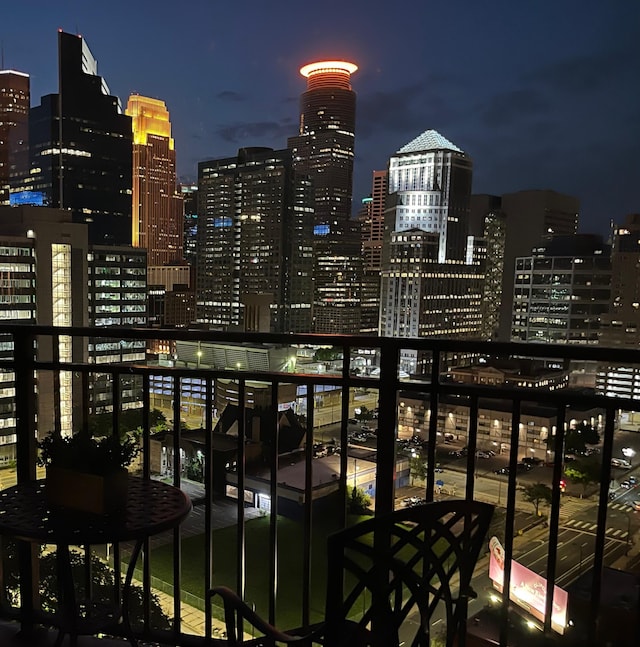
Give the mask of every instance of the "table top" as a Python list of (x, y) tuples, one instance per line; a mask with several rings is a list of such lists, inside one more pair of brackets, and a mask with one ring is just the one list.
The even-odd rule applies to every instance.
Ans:
[(45, 481), (41, 480), (17, 485), (0, 492), (0, 534), (46, 543), (75, 545), (109, 543), (142, 539), (175, 527), (188, 515), (192, 507), (190, 499), (183, 491), (175, 487), (158, 481), (129, 476), (126, 508), (119, 514), (99, 515), (52, 506), (48, 503), (45, 492)]

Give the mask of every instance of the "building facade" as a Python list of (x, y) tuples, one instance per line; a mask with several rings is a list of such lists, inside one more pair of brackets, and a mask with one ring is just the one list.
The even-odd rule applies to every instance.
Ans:
[(579, 212), (579, 199), (550, 190), (526, 190), (497, 196), (482, 194), (471, 196), (470, 233), (477, 236), (484, 236), (489, 252), (483, 311), (487, 316), (482, 335), (484, 339), (508, 341), (511, 333), (514, 286), (513, 281), (516, 258), (529, 255), (532, 249), (546, 236), (553, 235), (569, 236), (577, 233)]
[(588, 234), (577, 234), (572, 236), (557, 236), (549, 237), (534, 249), (531, 256), (517, 258), (514, 278), (512, 340), (526, 342), (598, 344), (600, 340), (602, 317), (608, 313), (611, 290), (611, 259), (609, 246), (604, 244), (600, 236)]
[(280, 332), (309, 332), (311, 328), (311, 311), (313, 291), (311, 235), (313, 216), (311, 186), (309, 179), (295, 171), (290, 150), (275, 151), (267, 148), (242, 148), (236, 157), (199, 163), (198, 178), (197, 279), (197, 322), (219, 329), (234, 329)]
[(182, 196), (177, 190), (175, 145), (171, 133), (169, 114), (163, 101), (135, 94), (129, 97), (126, 114), (132, 118), (133, 137), (132, 224), (132, 245), (147, 249), (147, 261), (150, 267), (181, 263), (183, 259), (183, 242), (184, 230)]
[(350, 220), (351, 212), (355, 133), (356, 94), (351, 88), (350, 77), (358, 69), (355, 64), (342, 61), (323, 61), (303, 66), (299, 72), (307, 79), (307, 90), (301, 95), (299, 134), (288, 139), (288, 146), (292, 151), (296, 170), (309, 176), (313, 184), (313, 226), (314, 284), (313, 312), (315, 332), (357, 334), (360, 330), (361, 243), (359, 231)]
[(132, 176), (132, 135), (131, 118), (123, 114), (118, 98), (110, 94), (107, 84), (97, 73), (97, 63), (83, 38), (60, 31), (58, 35), (59, 59), (58, 63), (59, 93), (42, 97), (40, 105), (31, 109), (29, 122), (30, 142), (30, 174), (19, 189), (47, 206), (71, 210), (75, 223), (87, 224), (91, 244), (105, 244), (124, 245), (131, 244)]
[(29, 134), (30, 82), (29, 75), (13, 70), (0, 70), (0, 205), (6, 205), (10, 203), (10, 187), (26, 175), (28, 170), (29, 152)]

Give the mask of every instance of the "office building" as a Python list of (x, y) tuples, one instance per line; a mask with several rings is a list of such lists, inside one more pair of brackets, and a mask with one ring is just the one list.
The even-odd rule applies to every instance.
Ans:
[[(481, 194), (472, 196), (469, 233), (485, 237), (489, 252), (488, 256), (487, 283), (484, 289), (483, 311), (487, 316), (482, 335), (483, 339), (491, 339), (508, 342), (511, 332), (514, 286), (513, 281), (516, 257), (528, 256), (533, 248), (538, 245), (545, 235), (574, 235), (578, 227), (579, 203), (577, 198), (549, 190), (528, 190), (496, 196)], [(500, 273), (502, 278), (501, 287), (497, 285)]]
[(459, 148), (435, 130), (427, 130), (397, 151), (389, 160), (388, 192), (397, 194), (396, 208), (393, 229), (398, 232), (416, 228), (429, 232), (437, 233), (439, 237), (438, 263), (447, 260), (464, 262), (469, 223), (472, 164), (471, 159)]
[[(480, 306), (485, 247), (473, 238), (469, 244), (467, 234), (472, 165), (470, 158), (459, 148), (434, 130), (428, 130), (397, 151), (389, 160), (388, 195), (384, 212), (384, 239), (381, 276), (381, 298), (379, 328), (381, 336), (420, 337), (478, 338), (481, 324)], [(430, 358), (421, 356), (413, 350), (402, 350), (400, 368), (407, 373), (423, 373), (428, 369)]]
[(132, 207), (132, 135), (131, 118), (122, 113), (119, 99), (111, 94), (104, 79), (98, 75), (97, 63), (83, 37), (59, 31), (58, 36), (58, 63), (59, 85), (58, 93), (42, 97), (40, 105), (31, 109), (29, 122), (30, 138), (30, 175), (21, 187), (21, 194), (33, 197), (34, 202), (71, 211), (74, 222), (87, 224), (90, 244), (130, 245), (132, 241), (131, 211)]
[(361, 224), (363, 266), (361, 297), (361, 333), (366, 334), (377, 334), (379, 325), (380, 293), (380, 274), (382, 266), (382, 251), (384, 235), (384, 216), (388, 187), (388, 172), (384, 171), (373, 171), (372, 190), (371, 196), (362, 200), (362, 208), (357, 217)]
[(604, 244), (600, 236), (589, 234), (578, 234), (567, 236), (550, 236), (534, 249), (531, 255), (517, 258), (514, 279), (512, 341), (551, 343), (599, 344), (601, 331), (601, 319), (608, 313), (611, 290), (611, 259), (609, 246)]
[[(611, 263), (612, 269), (609, 311), (602, 319), (601, 337), (600, 342), (603, 346), (636, 349), (639, 341), (640, 327), (640, 214), (627, 215), (623, 225), (613, 227)], [(626, 365), (607, 363), (601, 363), (598, 368), (597, 381), (597, 390), (611, 396), (640, 399), (640, 366), (630, 364)]]
[(280, 332), (309, 332), (311, 328), (311, 309), (313, 292), (311, 236), (313, 224), (313, 203), (309, 178), (294, 171), (291, 150), (274, 151), (268, 148), (242, 148), (236, 157), (200, 162), (198, 170), (197, 280), (197, 322), (218, 329), (233, 329)]
[(356, 94), (351, 88), (350, 77), (358, 68), (352, 63), (341, 61), (322, 61), (303, 66), (299, 72), (307, 79), (307, 89), (301, 96), (299, 134), (288, 139), (288, 146), (292, 151), (296, 171), (307, 174), (313, 183), (313, 225), (314, 283), (313, 315), (315, 331), (327, 333), (358, 333), (360, 328), (361, 246), (359, 232), (350, 221), (351, 211), (354, 150)]
[(179, 188), (181, 194), (183, 198), (183, 215), (184, 219), (183, 232), (183, 254), (184, 260), (192, 266), (195, 266), (196, 262), (197, 231), (198, 215), (197, 211), (198, 207), (197, 199), (198, 195), (197, 190), (197, 184), (181, 184)]
[(30, 82), (29, 75), (13, 70), (0, 70), (0, 205), (7, 205), (10, 201), (10, 186), (26, 175), (28, 168), (29, 146), (28, 125), (30, 101)]
[(183, 239), (184, 233), (182, 195), (177, 191), (176, 170), (176, 157), (168, 111), (163, 101), (135, 94), (129, 97), (126, 114), (131, 117), (133, 133), (132, 239), (133, 246), (147, 249), (147, 261), (150, 267), (181, 263), (183, 259)]

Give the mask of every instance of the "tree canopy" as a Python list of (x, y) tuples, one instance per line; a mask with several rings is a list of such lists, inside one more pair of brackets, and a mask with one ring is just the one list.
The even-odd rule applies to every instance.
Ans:
[(583, 486), (583, 495), (586, 494), (586, 490), (589, 484), (599, 483), (602, 471), (600, 462), (597, 457), (592, 456), (584, 459), (574, 461), (565, 467), (565, 474), (572, 482)]
[(536, 517), (539, 513), (539, 507), (541, 504), (550, 505), (552, 498), (552, 489), (548, 486), (542, 483), (534, 483), (525, 485), (520, 488), (524, 499), (528, 502), (534, 505)]

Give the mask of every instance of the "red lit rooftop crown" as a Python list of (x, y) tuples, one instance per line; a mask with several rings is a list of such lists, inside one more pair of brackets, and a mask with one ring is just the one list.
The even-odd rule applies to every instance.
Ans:
[(351, 74), (358, 70), (358, 66), (352, 62), (330, 60), (311, 63), (303, 66), (300, 70), (300, 74), (308, 79), (308, 88), (310, 89), (325, 86), (338, 86), (350, 89), (349, 79)]

